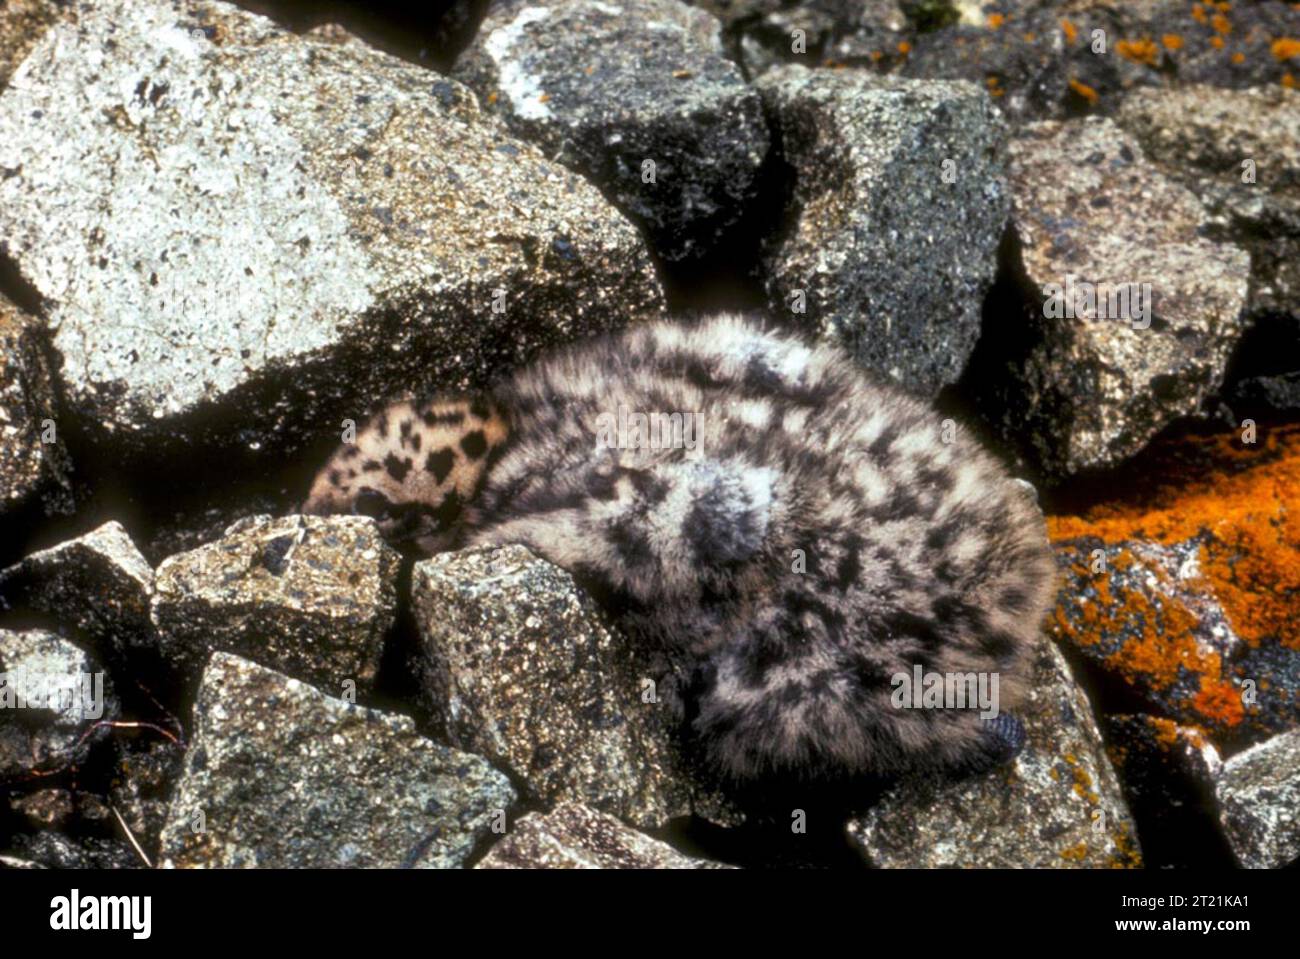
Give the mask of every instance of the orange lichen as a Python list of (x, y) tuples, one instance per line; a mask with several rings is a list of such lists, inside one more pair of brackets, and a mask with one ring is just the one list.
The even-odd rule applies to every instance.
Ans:
[(989, 28), (993, 30), (997, 30), (1005, 23), (1006, 17), (1000, 13), (992, 13), (987, 16), (986, 22)]
[(1097, 103), (1099, 96), (1098, 92), (1093, 88), (1083, 83), (1076, 79), (1072, 78), (1068, 81), (1071, 89), (1085, 99), (1091, 104)]
[(1116, 51), (1122, 56), (1132, 61), (1154, 66), (1158, 65), (1159, 52), (1156, 44), (1152, 40), (1144, 38), (1139, 40), (1119, 40), (1115, 46)]
[(496, 103), (499, 97), (498, 91), (492, 91), (487, 98), (487, 103), (490, 105)]
[(1296, 88), (1296, 82), (1294, 76), (1288, 72), (1283, 75), (1280, 81), (1281, 85), (1287, 88)]
[(1192, 16), (1198, 23), (1204, 24), (1208, 22), (1208, 16), (1204, 8), (1198, 3), (1193, 5)]
[(1075, 845), (1062, 850), (1059, 855), (1063, 859), (1074, 862), (1081, 862), (1085, 860), (1087, 856), (1088, 849), (1086, 841), (1081, 841)]
[(905, 40), (898, 43), (897, 48), (899, 53), (905, 56), (909, 54), (911, 50), (911, 44)]
[(1274, 40), (1270, 48), (1272, 55), (1280, 61), (1284, 61), (1300, 54), (1300, 40), (1285, 37)]
[(1181, 36), (1174, 34), (1166, 34), (1162, 36), (1162, 44), (1167, 50), (1176, 51), (1182, 48), (1183, 42)]
[(1225, 43), (1221, 36), (1215, 36), (1210, 38), (1210, 44), (1217, 49), (1224, 49)]
[(1211, 24), (1214, 30), (1218, 33), (1226, 36), (1232, 32), (1232, 26), (1227, 17), (1220, 13), (1214, 15), (1211, 19)]
[[(1125, 542), (1148, 541), (1172, 546), (1198, 537), (1198, 584), (1217, 599), (1235, 633), (1250, 646), (1273, 640), (1290, 649), (1300, 650), (1300, 511), (1294, 504), (1300, 503), (1300, 426), (1290, 425), (1262, 432), (1256, 445), (1243, 445), (1237, 433), (1183, 440), (1178, 453), (1202, 461), (1203, 475), (1157, 483), (1140, 491), (1140, 495), (1096, 504), (1077, 515), (1056, 515), (1048, 518), (1049, 535), (1055, 541), (1094, 536), (1114, 548)], [(1079, 646), (1095, 645), (1100, 636), (1122, 632), (1134, 637), (1112, 656), (1110, 664), (1123, 675), (1169, 689), (1184, 670), (1197, 674), (1200, 688), (1188, 706), (1208, 723), (1233, 726), (1245, 718), (1239, 690), (1224, 676), (1220, 656), (1197, 643), (1192, 631), (1198, 619), (1174, 598), (1133, 589), (1116, 596), (1109, 574), (1093, 574), (1085, 560), (1072, 564), (1073, 575), (1097, 589), (1097, 599), (1071, 606), (1072, 617), (1059, 607), (1053, 621), (1059, 634)], [(1108, 563), (1122, 573), (1135, 559), (1123, 548)]]
[(1076, 27), (1067, 19), (1061, 19), (1060, 25), (1067, 42), (1073, 43), (1077, 38), (1078, 32)]
[(1245, 60), (1245, 55), (1240, 52), (1234, 52), (1231, 57), (1231, 62), (1238, 65), (1242, 64)]
[(1036, 40), (1036, 34), (1031, 32), (1027, 32), (1023, 34), (1023, 40), (1027, 43), (1034, 43)]

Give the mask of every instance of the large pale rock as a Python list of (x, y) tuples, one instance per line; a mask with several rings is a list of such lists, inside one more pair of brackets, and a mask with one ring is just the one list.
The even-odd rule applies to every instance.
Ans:
[(151, 616), (159, 634), (165, 657), (181, 666), (200, 664), (211, 649), (237, 653), (261, 664), (319, 684), (323, 690), (339, 695), (369, 690), (377, 674), (386, 636), (393, 624), (396, 607), (395, 581), (401, 557), (383, 541), (372, 518), (351, 516), (292, 516), (283, 518), (257, 517), (234, 524), (222, 539), (165, 560), (157, 570)]
[(1008, 207), (1003, 171), (1003, 125), (986, 94), (973, 84), (880, 78), (858, 71), (814, 71), (787, 65), (766, 73), (756, 82), (794, 174), (792, 224), (768, 256), (768, 290), (773, 309), (841, 341), (859, 362), (919, 392), (932, 393), (958, 379), (979, 335), (981, 305), (996, 271), (996, 255)]
[(548, 814), (530, 813), (512, 825), (508, 836), (496, 844), (475, 867), (482, 869), (522, 869), (548, 868), (571, 869), (702, 869), (729, 868), (723, 864), (686, 856), (665, 843), (631, 829), (614, 817), (578, 804), (565, 803)]
[(195, 709), (195, 730), (162, 836), (163, 866), (268, 868), (397, 867), (445, 868), (462, 866), (479, 841), (505, 819), (516, 796), (507, 779), (479, 757), (441, 746), (418, 734), (409, 718), (355, 706), (236, 656), (217, 653), (206, 668)]
[(849, 837), (873, 865), (881, 867), (953, 867), (1026, 868), (1139, 866), (1141, 858), (1130, 814), (1107, 756), (1086, 695), (1075, 683), (1064, 658), (1050, 641), (1043, 639), (1034, 658), (1030, 697), (1020, 712), (1027, 738), (1023, 749), (1008, 766), (960, 782), (920, 781), (896, 787), (867, 812), (849, 823)]
[(494, 4), (475, 41), (458, 62), (455, 75), (475, 89), (487, 109), (501, 116), (516, 134), (542, 146), (548, 155), (590, 179), (649, 236), (656, 249), (669, 261), (707, 254), (755, 195), (757, 171), (767, 152), (768, 136), (760, 101), (737, 67), (723, 56), (717, 19), (675, 0), (503, 0)]
[(97, 441), (112, 438), (115, 456), (151, 464), (175, 459), (176, 448), (260, 450), (279, 457), (339, 430), (342, 418), (360, 419), (379, 399), (402, 390), (443, 390), (485, 379), (550, 344), (623, 323), (662, 302), (647, 253), (634, 229), (585, 181), (546, 160), (481, 113), (468, 89), (358, 44), (321, 43), (282, 32), (269, 21), (221, 3), (90, 0), (79, 5), (75, 24), (59, 22), (37, 43), (0, 99), (0, 228), (22, 279), (46, 300), (68, 404)]
[(1249, 868), (1276, 868), (1290, 864), (1300, 858), (1300, 729), (1273, 738), (1231, 758), (1225, 763), (1216, 787), (1223, 828), (1241, 864)]
[(620, 817), (642, 828), (655, 828), (692, 810), (693, 801), (706, 792), (694, 783), (681, 758), (664, 702), (646, 702), (648, 689), (658, 699), (662, 677), (609, 622), (568, 573), (540, 559), (520, 545), (500, 548), (475, 548), (439, 555), (416, 566), (413, 581), (414, 600), (423, 646), (422, 684), (435, 716), (453, 744), (484, 755), (513, 774), (535, 800), (545, 803), (575, 801)]

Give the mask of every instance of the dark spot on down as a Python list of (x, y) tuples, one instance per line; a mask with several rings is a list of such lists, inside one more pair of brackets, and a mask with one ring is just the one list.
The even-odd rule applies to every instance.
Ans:
[(471, 460), (479, 459), (487, 450), (487, 442), (483, 430), (475, 430), (464, 436), (460, 442), (460, 447)]
[(391, 453), (386, 456), (384, 462), (384, 466), (389, 475), (399, 482), (403, 481), (412, 468), (412, 463), (410, 459), (400, 459)]
[(426, 459), (425, 470), (432, 473), (439, 484), (443, 482), (453, 467), (455, 458), (454, 454), (450, 448), (444, 447), (436, 451), (429, 453)]

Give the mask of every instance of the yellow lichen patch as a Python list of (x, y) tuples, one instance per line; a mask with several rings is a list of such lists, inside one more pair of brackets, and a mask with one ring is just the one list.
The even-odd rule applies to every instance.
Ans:
[(1225, 43), (1222, 37), (1217, 35), (1210, 38), (1210, 44), (1216, 49), (1224, 49)]
[(1300, 55), (1300, 40), (1285, 37), (1274, 40), (1270, 48), (1272, 55), (1281, 62)]
[(1198, 23), (1204, 24), (1208, 22), (1208, 15), (1203, 7), (1198, 3), (1193, 5), (1192, 16)]
[(1122, 56), (1132, 61), (1142, 63), (1151, 66), (1158, 66), (1159, 52), (1157, 45), (1150, 39), (1144, 38), (1137, 40), (1120, 40), (1116, 43), (1115, 50)]
[(1075, 862), (1083, 862), (1087, 857), (1088, 848), (1086, 841), (1081, 841), (1075, 845), (1068, 847), (1060, 852), (1060, 857), (1068, 861)]
[[(1150, 482), (1132, 497), (1095, 504), (1079, 514), (1048, 517), (1049, 533), (1054, 542), (1092, 535), (1111, 545), (1140, 540), (1172, 545), (1203, 536), (1198, 555), (1199, 579), (1217, 599), (1236, 634), (1251, 647), (1270, 637), (1290, 649), (1300, 650), (1300, 508), (1300, 426), (1290, 425), (1264, 431), (1255, 445), (1243, 445), (1237, 433), (1185, 439), (1171, 454), (1199, 463), (1199, 474)], [(1240, 698), (1227, 696), (1231, 687), (1215, 681), (1219, 670), (1208, 654), (1196, 651), (1185, 630), (1191, 615), (1166, 603), (1163, 635), (1142, 635), (1122, 664), (1166, 679), (1175, 675), (1180, 664), (1201, 673), (1202, 685), (1196, 708), (1209, 718), (1231, 723), (1240, 717)], [(1093, 622), (1100, 630), (1150, 617), (1149, 600), (1142, 596), (1102, 597)], [(1086, 621), (1068, 627), (1073, 631), (1089, 628)], [(1096, 586), (1104, 578), (1087, 573)]]
[(897, 48), (899, 53), (905, 56), (909, 54), (911, 50), (911, 44), (906, 40), (898, 42)]
[(1071, 89), (1085, 99), (1091, 104), (1097, 103), (1099, 96), (1098, 92), (1093, 88), (1083, 83), (1076, 79), (1071, 78), (1068, 82)]
[(1072, 43), (1077, 39), (1078, 31), (1071, 21), (1063, 18), (1060, 22), (1060, 26), (1067, 42)]
[(1006, 21), (1005, 15), (998, 13), (992, 13), (987, 16), (986, 22), (989, 28), (993, 30), (1000, 29)]
[(1228, 18), (1221, 13), (1214, 15), (1211, 19), (1211, 24), (1216, 33), (1226, 36), (1232, 32), (1232, 26)]
[(1245, 55), (1241, 52), (1234, 52), (1231, 57), (1231, 62), (1238, 65), (1244, 63), (1245, 59)]
[(1181, 36), (1174, 34), (1166, 34), (1162, 36), (1161, 42), (1165, 49), (1172, 51), (1176, 51), (1182, 48), (1183, 41)]
[(1289, 73), (1284, 74), (1280, 81), (1281, 85), (1287, 88), (1296, 88), (1296, 82), (1294, 76), (1288, 72)]

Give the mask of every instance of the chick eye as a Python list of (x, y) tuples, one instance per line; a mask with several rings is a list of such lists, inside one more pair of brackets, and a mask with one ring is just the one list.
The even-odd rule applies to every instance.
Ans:
[(392, 509), (393, 505), (383, 494), (370, 488), (365, 488), (359, 491), (353, 503), (353, 513), (367, 516), (377, 519), (382, 518)]

